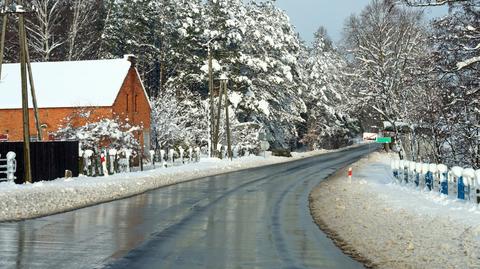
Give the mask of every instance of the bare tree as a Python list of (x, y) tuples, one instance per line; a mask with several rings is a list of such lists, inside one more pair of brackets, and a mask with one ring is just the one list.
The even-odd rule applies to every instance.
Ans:
[(398, 122), (406, 123), (410, 107), (416, 95), (416, 91), (420, 90), (415, 82), (416, 76), (420, 72), (418, 62), (424, 52), (426, 45), (425, 41), (426, 37), (425, 32), (421, 25), (422, 14), (416, 11), (408, 10), (395, 5), (389, 1), (373, 0), (358, 17), (353, 15), (347, 23), (345, 40), (347, 49), (350, 56), (353, 71), (351, 75), (353, 79), (356, 98), (353, 99), (356, 105), (371, 114), (377, 114), (383, 121), (389, 121), (398, 136)]
[(70, 3), (70, 14), (71, 20), (69, 29), (67, 42), (68, 46), (67, 50), (67, 58), (69, 61), (83, 59), (86, 55), (98, 41), (93, 38), (94, 31), (92, 30), (97, 19), (98, 14), (96, 6), (96, 0), (72, 0)]
[(58, 34), (65, 20), (63, 15), (65, 4), (64, 6), (64, 1), (58, 0), (32, 0), (32, 4), (37, 8), (37, 12), (33, 16), (28, 18), (26, 24), (30, 39), (29, 44), (33, 50), (33, 54), (37, 56), (44, 61), (49, 61), (51, 58), (53, 53), (66, 42), (65, 37)]

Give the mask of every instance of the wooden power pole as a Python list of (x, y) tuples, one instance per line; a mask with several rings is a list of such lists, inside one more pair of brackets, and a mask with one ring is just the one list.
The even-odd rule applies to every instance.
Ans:
[(217, 115), (214, 135), (214, 139), (213, 140), (215, 144), (215, 155), (216, 155), (221, 158), (221, 152), (217, 152), (217, 145), (219, 142), (219, 137), (220, 123), (222, 107), (222, 103), (223, 87), (223, 82), (220, 83), (220, 84), (218, 97), (219, 95), (218, 102)]
[[(4, 10), (3, 12), (2, 17), (2, 28), (0, 44), (0, 81), (2, 78), (2, 69), (4, 56), (5, 44), (5, 40), (7, 28), (8, 15), (7, 14)], [(3, 7), (5, 8), (10, 4), (9, 1), (10, 0), (5, 0), (4, 3), (5, 6)]]
[(223, 91), (225, 96), (225, 112), (226, 122), (227, 142), (227, 146), (229, 160), (233, 158), (233, 155), (231, 147), (231, 134), (229, 118), (229, 106), (228, 91), (227, 93), (228, 87), (228, 81), (225, 77), (225, 80), (221, 80), (223, 81), (224, 89)]
[(29, 118), (27, 78), (26, 50), (24, 39), (25, 41), (25, 29), (24, 14), (19, 12), (19, 33), (20, 55), (21, 77), (22, 102), (23, 122), (24, 146), (23, 144), (24, 158), (24, 178), (25, 182), (31, 183), (32, 181), (31, 169), (30, 156), (30, 141)]
[(214, 157), (216, 148), (216, 143), (214, 137), (215, 121), (214, 104), (213, 83), (213, 57), (211, 51), (211, 46), (209, 42), (208, 44), (208, 66), (209, 86), (210, 108), (210, 144), (211, 142), (210, 149), (210, 157)]
[(228, 80), (226, 76), (227, 75), (222, 75), (220, 79), (219, 95), (218, 108), (217, 117), (216, 121), (217, 120), (215, 128), (215, 134), (214, 139), (218, 144), (219, 138), (220, 122), (222, 106), (222, 99), (225, 98), (225, 104), (224, 106), (225, 112), (227, 144), (228, 157), (231, 159), (233, 156), (232, 157), (231, 144), (231, 134), (229, 118), (229, 110), (228, 112), (229, 105), (228, 94), (227, 90)]
[(38, 141), (42, 141), (42, 134), (41, 130), (39, 114), (34, 81), (33, 78), (33, 74), (30, 59), (30, 54), (29, 54), (27, 38), (25, 31), (24, 32), (24, 39), (25, 57), (27, 68), (28, 74), (28, 78), (30, 85), (30, 90), (34, 110), (35, 124), (37, 132), (37, 137)]
[[(5, 45), (5, 38), (7, 27), (8, 15), (13, 14), (18, 15), (18, 34), (19, 38), (20, 60), (21, 87), (22, 103), (23, 133), (24, 147), (23, 145), (24, 163), (24, 181), (31, 183), (32, 179), (30, 157), (30, 128), (28, 96), (28, 83), (30, 87), (34, 111), (38, 140), (41, 141), (42, 137), (35, 90), (29, 52), (25, 24), (25, 15), (26, 11), (22, 0), (18, 1), (18, 4), (11, 3), (11, 0), (4, 0), (3, 6), (1, 12), (3, 21), (2, 26), (2, 30), (0, 43), (0, 80), (3, 65)], [(31, 10), (35, 10), (33, 6)]]

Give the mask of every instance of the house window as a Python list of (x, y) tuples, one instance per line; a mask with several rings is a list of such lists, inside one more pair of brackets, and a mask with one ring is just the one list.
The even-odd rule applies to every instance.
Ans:
[(134, 100), (134, 108), (135, 112), (138, 112), (138, 108), (137, 103), (138, 96), (136, 93)]
[(129, 96), (130, 95), (126, 94), (126, 112), (129, 112)]

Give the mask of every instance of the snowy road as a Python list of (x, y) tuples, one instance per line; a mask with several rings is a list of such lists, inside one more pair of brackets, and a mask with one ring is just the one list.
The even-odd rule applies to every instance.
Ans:
[(308, 210), (308, 194), (315, 185), (340, 168), (359, 159), (375, 147), (362, 146), (298, 161), (215, 176), (164, 188), (133, 197), (48, 217), (20, 222), (0, 223), (0, 268), (220, 268), (360, 268), (363, 266), (340, 252), (314, 224)]

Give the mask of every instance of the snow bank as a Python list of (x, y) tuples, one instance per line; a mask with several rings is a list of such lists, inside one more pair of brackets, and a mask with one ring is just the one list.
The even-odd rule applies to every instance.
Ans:
[(347, 182), (346, 171), (342, 171), (332, 178), (321, 183), (311, 194), (311, 210), (316, 221), (334, 240), (342, 248), (370, 266), (381, 268), (480, 268), (480, 211), (476, 204), (463, 201), (431, 191), (415, 188), (409, 185), (398, 184), (391, 173), (390, 161), (385, 154), (374, 153), (370, 158), (366, 158), (353, 166), (354, 176), (352, 185)]
[(163, 168), (142, 172), (119, 174), (107, 177), (99, 177), (93, 178), (83, 177), (57, 180), (48, 182), (42, 182), (26, 185), (17, 185), (13, 183), (0, 183), (0, 221), (6, 221), (26, 219), (44, 216), (76, 209), (100, 203), (128, 197), (154, 189), (203, 177), (250, 168), (296, 160), (329, 152), (324, 150), (302, 153), (294, 153), (292, 158), (266, 156), (267, 158), (255, 156), (240, 158), (233, 161), (214, 159), (203, 159), (198, 163), (168, 168)]

